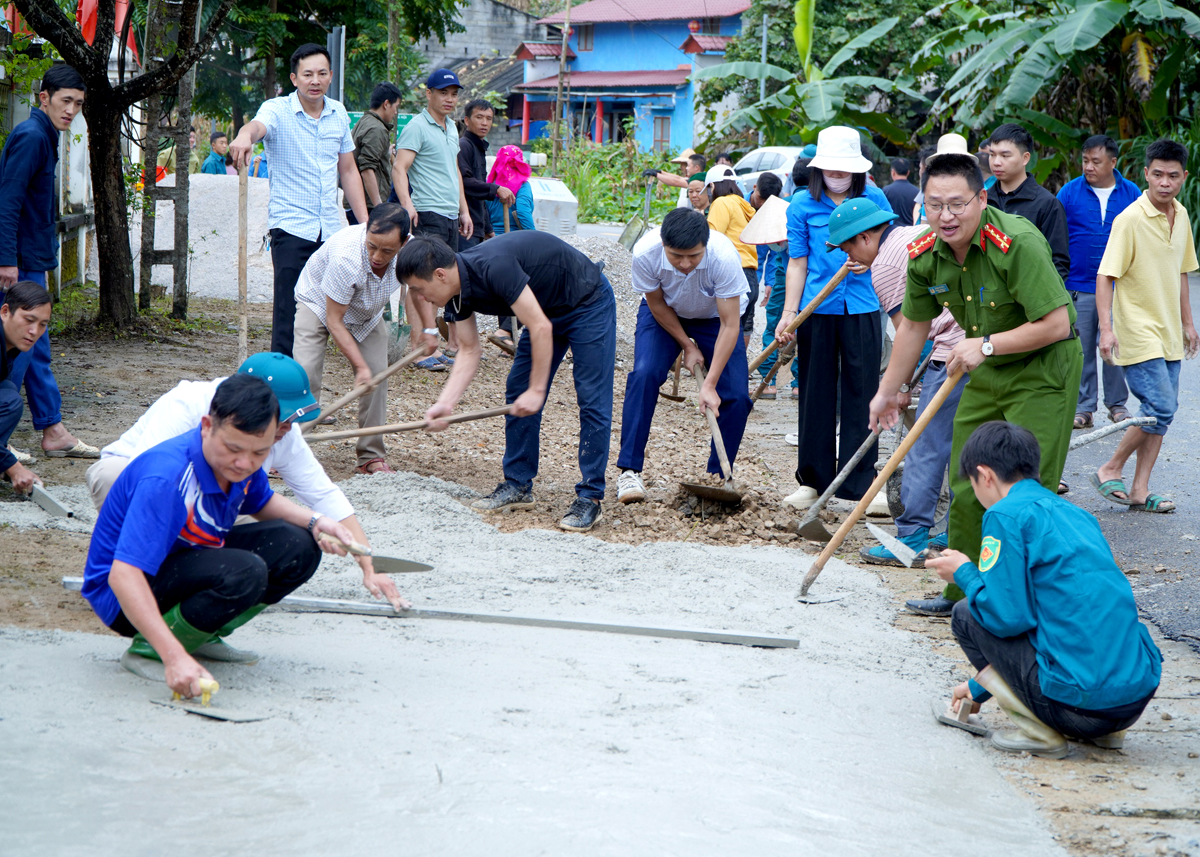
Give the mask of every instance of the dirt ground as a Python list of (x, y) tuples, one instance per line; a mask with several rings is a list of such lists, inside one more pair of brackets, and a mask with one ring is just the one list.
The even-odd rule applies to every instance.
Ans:
[[(1167, 660), (1161, 692), (1130, 736), (1131, 751), (1076, 750), (1065, 762), (995, 757), (998, 768), (1046, 814), (1061, 843), (1071, 854), (1200, 855), (1200, 766), (1196, 733), (1200, 718), (1200, 661), (1188, 647), (1158, 638)], [(681, 404), (661, 398), (647, 451), (648, 502), (623, 508), (616, 501), (616, 458), (626, 366), (618, 365), (612, 451), (604, 517), (590, 535), (616, 543), (687, 542), (728, 546), (774, 545), (814, 554), (821, 548), (787, 531), (795, 516), (783, 512), (777, 500), (794, 489), (795, 450), (783, 441), (795, 405), (786, 399), (760, 403), (751, 417), (737, 467), (737, 481), (747, 492), (742, 506), (731, 509), (693, 499), (677, 486), (702, 474), (708, 453), (708, 428), (694, 406), (694, 382), (685, 375), (681, 391), (690, 398)], [(55, 371), (63, 388), (65, 423), (81, 438), (100, 447), (134, 422), (144, 408), (181, 379), (208, 379), (236, 369), (235, 313), (228, 301), (192, 300), (195, 323), (152, 338), (59, 337), (54, 344)], [(60, 576), (81, 573), (88, 540), (84, 535), (51, 530), (16, 532), (6, 526), (0, 532), (5, 562), (0, 574), (0, 615), (7, 626), (107, 633), (79, 596), (61, 590)], [(439, 436), (420, 433), (387, 436), (388, 460), (395, 469), (436, 476), (487, 494), (499, 480), (504, 437), (498, 420), (457, 425)], [(565, 363), (550, 391), (542, 431), (540, 475), (535, 485), (536, 509), (493, 520), (503, 532), (554, 527), (574, 497), (578, 423), (569, 363)], [(415, 420), (435, 398), (447, 374), (408, 369), (391, 379), (389, 421)], [(503, 405), (503, 382), (511, 361), (485, 343), (486, 360), (459, 408), (464, 411)], [(893, 623), (958, 663), (946, 686), (966, 676), (966, 665), (950, 636), (948, 621), (921, 619), (898, 610)], [(897, 604), (941, 590), (934, 576), (920, 569), (878, 568)], [(353, 439), (313, 444), (318, 457), (336, 481), (353, 475)], [(35, 468), (49, 486), (82, 484), (87, 463), (40, 458)], [(351, 388), (351, 374), (340, 355), (327, 362), (324, 402)], [(252, 304), (250, 352), (267, 347), (270, 308)], [(852, 563), (860, 546), (871, 543), (864, 529), (857, 526), (838, 555)], [(13, 437), (13, 446), (35, 452), (40, 440), (26, 420)], [(835, 501), (828, 516), (830, 531), (851, 504)], [(354, 406), (340, 413), (336, 429), (354, 428)], [(0, 489), (0, 502), (20, 502), (6, 489)]]

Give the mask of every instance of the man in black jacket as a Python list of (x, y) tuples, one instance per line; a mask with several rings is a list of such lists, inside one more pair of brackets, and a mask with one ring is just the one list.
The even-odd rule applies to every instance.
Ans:
[(988, 193), (988, 203), (1007, 213), (1023, 216), (1034, 224), (1050, 244), (1054, 266), (1065, 283), (1070, 269), (1069, 238), (1065, 210), (1054, 194), (1039, 185), (1026, 169), (1031, 157), (1033, 142), (1031, 135), (1022, 127), (1013, 123), (1006, 123), (998, 127), (990, 138), (990, 165), (997, 182)]
[(467, 104), (464, 113), (465, 129), (461, 137), (458, 164), (462, 177), (469, 212), (476, 229), (470, 238), (459, 237), (459, 250), (465, 250), (494, 235), (494, 228), (490, 223), (486, 205), (486, 201), (499, 199), (501, 203), (510, 205), (515, 202), (515, 195), (508, 188), (484, 181), (487, 175), (486, 158), (488, 144), (485, 138), (490, 131), (494, 120), (494, 109), (491, 103), (484, 99), (475, 99)]

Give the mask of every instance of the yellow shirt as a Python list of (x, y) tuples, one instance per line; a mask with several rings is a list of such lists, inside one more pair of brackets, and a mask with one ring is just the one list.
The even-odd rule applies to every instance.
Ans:
[(742, 267), (758, 269), (757, 247), (740, 241), (740, 235), (756, 211), (751, 204), (736, 194), (727, 194), (712, 202), (707, 217), (710, 228), (729, 237), (738, 251)]
[(1180, 361), (1184, 355), (1181, 308), (1181, 274), (1200, 269), (1187, 210), (1177, 201), (1173, 201), (1175, 216), (1174, 229), (1170, 229), (1166, 215), (1155, 208), (1145, 193), (1115, 218), (1099, 269), (1099, 275), (1116, 279), (1113, 302), (1113, 327), (1118, 343), (1115, 363), (1124, 366), (1160, 358), (1170, 361)]

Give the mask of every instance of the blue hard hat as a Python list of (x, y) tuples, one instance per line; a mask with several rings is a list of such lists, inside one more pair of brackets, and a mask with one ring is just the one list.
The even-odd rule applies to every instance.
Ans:
[(268, 383), (280, 403), (280, 421), (308, 422), (319, 417), (320, 405), (310, 390), (307, 373), (297, 361), (283, 354), (274, 352), (264, 352), (249, 356), (238, 369), (238, 374), (250, 374), (261, 378)]

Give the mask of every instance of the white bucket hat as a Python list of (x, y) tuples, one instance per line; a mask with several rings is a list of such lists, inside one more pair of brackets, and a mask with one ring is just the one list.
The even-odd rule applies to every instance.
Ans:
[(810, 163), (809, 167), (852, 173), (867, 173), (871, 168), (871, 161), (862, 155), (860, 134), (856, 129), (844, 126), (832, 126), (818, 132), (817, 153)]
[(931, 155), (926, 159), (926, 163), (935, 158), (941, 155), (952, 154), (970, 155), (974, 158), (974, 153), (970, 151), (966, 138), (962, 135), (955, 133), (948, 133), (939, 137), (937, 145), (937, 150), (935, 154)]
[(789, 204), (777, 196), (770, 196), (761, 206), (744, 228), (739, 237), (743, 243), (754, 245), (779, 243), (787, 240), (787, 215)]
[(726, 165), (719, 165), (707, 171), (705, 188), (710, 187), (719, 181), (730, 180), (737, 180), (737, 175), (733, 168)]

